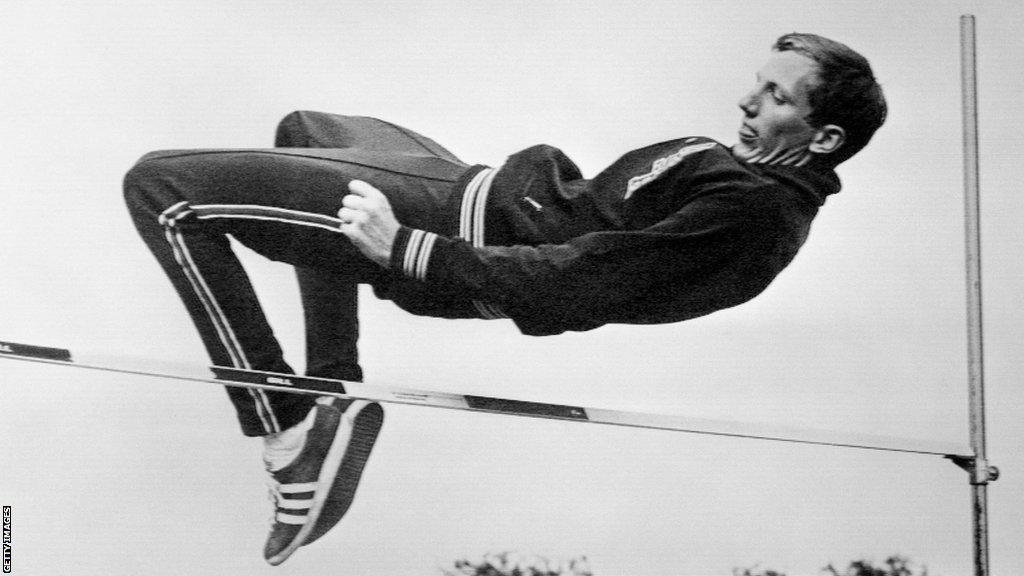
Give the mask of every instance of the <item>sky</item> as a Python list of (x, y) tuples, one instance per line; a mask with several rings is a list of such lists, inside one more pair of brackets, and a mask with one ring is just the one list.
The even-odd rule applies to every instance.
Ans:
[[(368, 382), (569, 404), (967, 442), (967, 380), (958, 20), (965, 12), (977, 15), (988, 453), (1003, 477), (990, 486), (993, 574), (1023, 572), (1024, 390), (1018, 383), (1024, 348), (1024, 284), (1020, 145), (1024, 9), (1012, 1), (804, 2), (439, 2), (35, 1), (5, 3), (0, 60), (0, 340), (69, 348), (78, 359), (103, 356), (123, 366), (205, 365), (205, 353), (173, 291), (133, 229), (121, 199), (121, 178), (141, 154), (158, 149), (271, 146), (277, 120), (298, 109), (380, 117), (430, 136), (470, 163), (499, 165), (507, 155), (539, 142), (560, 147), (591, 177), (631, 148), (697, 134), (732, 143), (741, 118), (736, 102), (748, 90), (775, 37), (791, 31), (815, 32), (846, 43), (868, 56), (889, 100), (890, 117), (868, 148), (839, 168), (845, 188), (824, 206), (802, 251), (765, 293), (749, 303), (693, 321), (663, 326), (610, 326), (580, 334), (529, 339), (503, 321), (446, 321), (413, 317), (363, 292), (361, 352)], [(425, 575), (456, 559), (504, 549), (564, 558), (587, 556), (596, 575), (709, 575), (757, 565), (796, 574), (817, 574), (824, 565), (904, 554), (936, 575), (968, 574), (972, 566), (968, 475), (939, 457), (843, 450), (388, 405), (385, 427), (351, 512), (329, 535), (273, 569), (260, 556), (269, 518), (257, 442), (239, 435), (231, 406), (217, 386), (0, 360), (0, 504), (13, 506), (13, 574)], [(291, 271), (240, 250), (290, 362), (302, 368), (301, 312)]]

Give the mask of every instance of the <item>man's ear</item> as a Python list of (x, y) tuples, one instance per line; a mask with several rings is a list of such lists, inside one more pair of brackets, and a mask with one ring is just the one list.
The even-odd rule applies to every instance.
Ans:
[(828, 154), (834, 152), (839, 149), (846, 139), (846, 134), (844, 129), (838, 126), (832, 124), (828, 124), (817, 130), (809, 147), (809, 151), (819, 154)]

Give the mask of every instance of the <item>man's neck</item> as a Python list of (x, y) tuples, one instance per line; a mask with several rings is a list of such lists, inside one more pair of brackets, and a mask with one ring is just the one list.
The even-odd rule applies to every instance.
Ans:
[(745, 156), (740, 156), (744, 161), (754, 164), (783, 165), (792, 166), (804, 166), (810, 162), (814, 157), (814, 153), (809, 150), (806, 146), (770, 151), (757, 150), (750, 154)]

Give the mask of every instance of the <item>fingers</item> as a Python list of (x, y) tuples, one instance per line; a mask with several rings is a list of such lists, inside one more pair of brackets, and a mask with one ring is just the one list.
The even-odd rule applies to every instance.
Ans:
[(351, 193), (357, 196), (370, 198), (374, 197), (383, 196), (383, 193), (365, 181), (357, 180), (351, 180), (348, 186)]
[(373, 197), (374, 193), (381, 194), (378, 190), (364, 181), (356, 180), (352, 180), (348, 186), (350, 193), (346, 194), (342, 199), (342, 203), (343, 207), (338, 211), (338, 217), (342, 222), (342, 226), (365, 222), (367, 216), (367, 212), (372, 208), (371, 203), (366, 200)]
[(353, 194), (346, 194), (342, 200), (342, 205), (347, 208), (355, 210), (366, 210), (370, 205), (367, 198)]
[(367, 212), (351, 208), (343, 207), (338, 212), (338, 217), (341, 222), (342, 226), (365, 222), (367, 218)]
[(386, 196), (378, 189), (364, 181), (358, 180), (351, 180), (348, 186), (350, 192), (342, 198), (342, 208), (337, 212), (342, 224), (365, 223), (372, 219), (390, 215), (390, 205)]
[(349, 184), (350, 193), (345, 195), (342, 200), (343, 206), (357, 210), (371, 210), (378, 206), (387, 202), (386, 198), (382, 192), (368, 183), (358, 180), (352, 180)]

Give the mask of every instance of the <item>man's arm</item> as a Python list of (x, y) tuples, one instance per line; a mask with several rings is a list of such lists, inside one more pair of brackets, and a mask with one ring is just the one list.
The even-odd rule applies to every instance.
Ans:
[(455, 295), (499, 305), (512, 317), (546, 318), (554, 325), (583, 323), (626, 322), (648, 323), (680, 321), (744, 302), (763, 290), (793, 256), (804, 238), (792, 233), (792, 226), (786, 225), (777, 206), (748, 193), (724, 193), (694, 201), (661, 222), (643, 230), (594, 232), (560, 244), (533, 246), (472, 246), (467, 242), (401, 226), (391, 213), (384, 196), (364, 183), (353, 183), (340, 215), (344, 223), (342, 230), (368, 258), (405, 276), (425, 283), (440, 294)]

